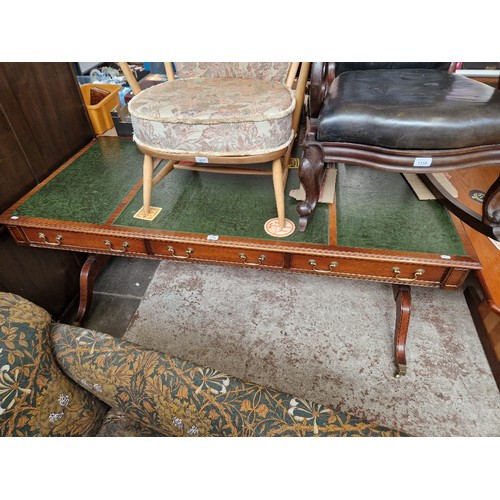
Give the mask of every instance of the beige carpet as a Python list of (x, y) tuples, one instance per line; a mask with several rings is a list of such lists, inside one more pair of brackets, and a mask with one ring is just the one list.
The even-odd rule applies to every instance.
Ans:
[(393, 345), (395, 310), (391, 285), (284, 272), (167, 261), (162, 261), (125, 335), (126, 339), (208, 366), (247, 380), (263, 384), (318, 402), (332, 405), (342, 410), (418, 436), (500, 436), (500, 395), (478, 338), (462, 292), (414, 287), (412, 293), (412, 312), (407, 349), (408, 373), (406, 377), (394, 378)]

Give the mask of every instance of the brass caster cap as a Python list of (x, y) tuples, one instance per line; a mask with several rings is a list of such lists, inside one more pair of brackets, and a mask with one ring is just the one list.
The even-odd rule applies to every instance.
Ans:
[(398, 364), (397, 367), (397, 371), (395, 375), (396, 378), (399, 378), (403, 376), (406, 376), (407, 372), (407, 368), (406, 365), (402, 365)]

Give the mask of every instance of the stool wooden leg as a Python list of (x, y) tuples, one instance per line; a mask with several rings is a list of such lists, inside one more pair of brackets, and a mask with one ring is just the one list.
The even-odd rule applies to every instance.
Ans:
[(174, 168), (175, 162), (171, 159), (156, 175), (153, 179), (152, 181), (152, 185), (154, 186), (170, 173)]
[(273, 180), (274, 189), (277, 209), (279, 226), (283, 229), (285, 226), (285, 209), (284, 190), (283, 173), (283, 169), (281, 159), (275, 159), (272, 164)]
[(282, 168), (283, 184), (284, 188), (285, 188), (288, 177), (289, 170), (289, 166), (288, 162), (286, 163), (285, 164), (283, 160), (282, 162)]
[(153, 165), (153, 158), (147, 155), (144, 155), (143, 174), (143, 209), (145, 215), (149, 214), (150, 210), (153, 175), (154, 166)]

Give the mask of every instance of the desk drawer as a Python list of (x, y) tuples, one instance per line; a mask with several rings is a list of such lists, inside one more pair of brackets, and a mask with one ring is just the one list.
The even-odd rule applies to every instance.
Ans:
[(372, 261), (358, 259), (354, 259), (322, 257), (314, 257), (303, 255), (293, 255), (291, 261), (291, 268), (295, 270), (307, 271), (318, 274), (340, 276), (381, 281), (388, 281), (400, 283), (422, 284), (423, 285), (440, 284), (446, 272), (446, 268), (437, 266), (429, 266), (417, 264), (394, 262)]
[(118, 237), (110, 237), (105, 235), (81, 233), (48, 229), (42, 229), (24, 228), (23, 230), (30, 243), (52, 248), (57, 247), (62, 249), (66, 248), (81, 248), (87, 250), (92, 250), (98, 253), (106, 252), (104, 253), (131, 254), (142, 254), (147, 255), (147, 251), (143, 240), (130, 238)]
[(256, 267), (284, 268), (284, 254), (277, 252), (273, 252), (254, 250), (244, 250), (233, 248), (200, 245), (196, 245), (174, 242), (170, 242), (150, 241), (153, 252), (156, 256), (167, 257), (179, 260), (199, 260), (224, 263), (238, 264)]

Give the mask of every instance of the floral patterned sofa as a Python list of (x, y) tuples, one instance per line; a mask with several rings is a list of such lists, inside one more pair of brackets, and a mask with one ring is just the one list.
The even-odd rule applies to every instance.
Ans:
[(217, 371), (90, 330), (52, 322), (45, 310), (16, 295), (0, 292), (0, 436), (403, 436), (403, 433), (363, 420), (351, 415), (252, 383), (248, 383)]

